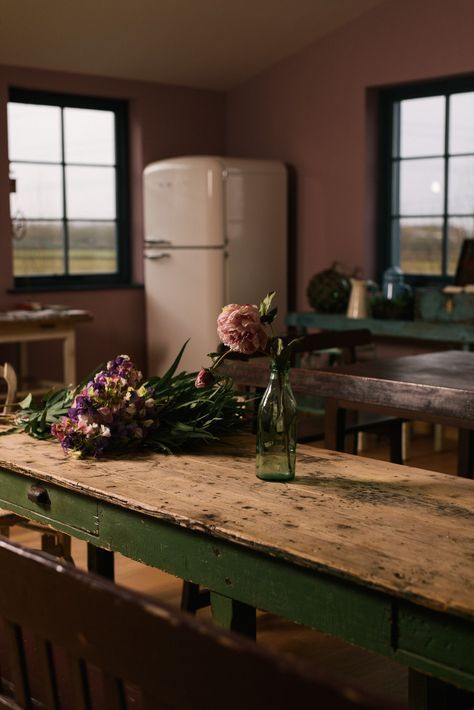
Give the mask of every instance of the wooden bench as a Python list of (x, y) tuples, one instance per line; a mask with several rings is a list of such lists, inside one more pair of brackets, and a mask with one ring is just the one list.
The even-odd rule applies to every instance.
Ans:
[(9, 584), (0, 584), (0, 611), (8, 654), (8, 663), (1, 656), (0, 705), (11, 709), (41, 707), (51, 710), (100, 707), (121, 710), (131, 707), (147, 710), (187, 710), (191, 708), (211, 710), (248, 710), (301, 708), (306, 707), (336, 710), (391, 708), (390, 704), (369, 698), (340, 679), (334, 680), (314, 669), (283, 656), (267, 652), (242, 637), (218, 629), (158, 603), (150, 598), (130, 592), (94, 575), (87, 574), (55, 559), (0, 539), (0, 573)]

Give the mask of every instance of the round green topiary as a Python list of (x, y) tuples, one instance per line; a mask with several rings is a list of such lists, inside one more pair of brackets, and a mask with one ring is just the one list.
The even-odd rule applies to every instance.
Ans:
[(338, 271), (336, 263), (329, 268), (317, 273), (311, 279), (307, 288), (307, 295), (309, 303), (315, 311), (323, 313), (344, 313), (347, 309), (351, 288), (350, 278)]

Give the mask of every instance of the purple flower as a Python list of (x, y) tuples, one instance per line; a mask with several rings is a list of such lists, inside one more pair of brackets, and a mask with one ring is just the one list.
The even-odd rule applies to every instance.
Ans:
[(52, 433), (58, 440), (65, 451), (80, 456), (101, 456), (110, 451), (139, 446), (142, 441), (159, 425), (156, 409), (156, 404), (151, 392), (140, 386), (142, 375), (126, 355), (121, 355), (107, 363), (106, 369), (99, 372), (76, 396), (66, 416), (51, 428)]

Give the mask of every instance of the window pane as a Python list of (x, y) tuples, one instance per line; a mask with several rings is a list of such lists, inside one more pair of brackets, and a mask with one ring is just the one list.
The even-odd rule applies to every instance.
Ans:
[(86, 163), (112, 165), (115, 163), (115, 120), (114, 113), (110, 111), (72, 108), (64, 108), (65, 149), (65, 161), (69, 163)]
[(19, 160), (61, 162), (61, 109), (58, 107), (8, 102), (8, 145), (10, 161)]
[(407, 215), (441, 214), (443, 210), (444, 196), (444, 175), (442, 159), (407, 160), (400, 162), (400, 215)]
[(64, 239), (63, 226), (61, 222), (39, 222), (27, 221), (24, 225), (21, 238), (13, 240), (14, 276), (37, 276), (64, 275)]
[(400, 267), (405, 273), (420, 274), (440, 274), (442, 267), (442, 219), (412, 218), (400, 220)]
[(449, 148), (450, 153), (459, 153), (474, 152), (474, 92), (455, 94), (450, 97), (450, 115)]
[(448, 209), (449, 213), (474, 214), (474, 157), (449, 158), (449, 184)]
[(400, 156), (405, 157), (434, 155), (444, 154), (444, 135), (445, 101), (444, 96), (429, 97), (400, 101)]
[(71, 274), (112, 273), (117, 273), (117, 263), (116, 244), (117, 240), (115, 223), (111, 222), (87, 223), (82, 222), (78, 223), (69, 223), (69, 269)]
[(451, 276), (455, 274), (460, 252), (462, 247), (463, 240), (469, 238), (474, 238), (474, 217), (470, 217), (460, 218), (458, 217), (449, 219), (448, 224), (448, 272)]
[(115, 203), (115, 168), (78, 167), (66, 167), (66, 183), (67, 215), (69, 219), (115, 219), (116, 214)]
[(12, 216), (20, 211), (24, 217), (57, 219), (63, 217), (62, 174), (61, 166), (26, 164), (12, 163), (10, 167), (11, 174), (16, 178), (16, 192), (10, 195), (10, 207)]

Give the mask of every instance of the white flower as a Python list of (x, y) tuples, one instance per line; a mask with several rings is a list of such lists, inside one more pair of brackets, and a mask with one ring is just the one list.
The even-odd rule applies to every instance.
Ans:
[(111, 435), (111, 433), (110, 428), (104, 425), (101, 425), (100, 428), (100, 435), (104, 437), (110, 437)]

